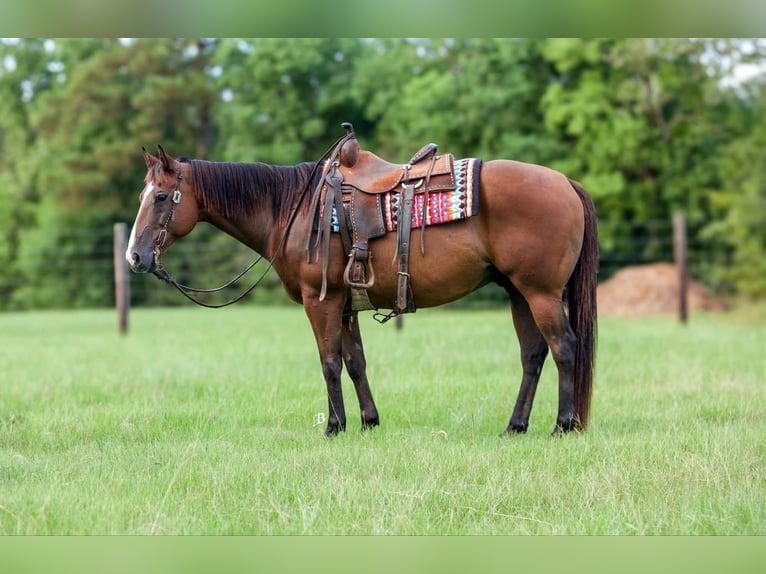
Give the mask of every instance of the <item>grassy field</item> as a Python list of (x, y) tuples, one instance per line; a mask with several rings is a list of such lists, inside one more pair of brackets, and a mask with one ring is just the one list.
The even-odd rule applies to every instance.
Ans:
[(685, 328), (671, 318), (601, 319), (597, 373), (590, 431), (556, 440), (549, 438), (556, 416), (555, 367), (548, 359), (527, 435), (502, 438), (521, 379), (516, 340), (507, 311), (424, 310), (406, 318), (403, 331), (376, 324), (367, 313), (362, 323), (371, 381), (383, 426), (365, 434), (359, 431), (358, 409), (351, 382), (343, 380), (350, 429), (333, 440), (322, 438), (326, 398), (313, 338), (302, 309), (238, 307), (217, 311), (197, 309), (134, 310), (128, 337), (118, 336), (113, 311), (0, 314), (0, 534), (766, 534), (766, 354), (766, 320), (730, 315), (694, 315)]

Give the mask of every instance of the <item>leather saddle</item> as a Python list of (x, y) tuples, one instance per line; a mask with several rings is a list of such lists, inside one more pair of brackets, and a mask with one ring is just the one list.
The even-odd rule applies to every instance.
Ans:
[(370, 151), (360, 149), (356, 138), (345, 141), (340, 150), (340, 170), (345, 185), (369, 194), (376, 194), (390, 192), (409, 181), (428, 179), (427, 186), (417, 185), (415, 189), (416, 194), (431, 191), (455, 189), (454, 173), (454, 158), (451, 154), (435, 155), (438, 146), (432, 142), (424, 146), (414, 154), (407, 164), (394, 164), (382, 159)]
[[(375, 309), (367, 295), (367, 290), (374, 284), (375, 276), (368, 240), (387, 234), (381, 208), (381, 195), (388, 193), (399, 193), (398, 211), (396, 217), (397, 248), (394, 261), (399, 263), (397, 287), (392, 306), (392, 313), (384, 317), (382, 322), (397, 314), (415, 311), (408, 267), (413, 202), (415, 194), (426, 194), (423, 203), (423, 221), (426, 222), (427, 196), (429, 192), (455, 189), (454, 158), (452, 154), (436, 154), (437, 144), (429, 143), (418, 150), (406, 164), (391, 163), (366, 150), (360, 148), (351, 124), (343, 123), (346, 134), (336, 145), (328, 161), (325, 173), (313, 195), (312, 211), (320, 221), (314, 249), (323, 259), (323, 280), (320, 300), (324, 300), (329, 254), (329, 240), (333, 213), (337, 214), (337, 223), (348, 259), (344, 274), (344, 281), (351, 291), (351, 307), (353, 311)], [(308, 259), (311, 260), (312, 247), (310, 238), (307, 247)], [(424, 252), (423, 236), (424, 225), (421, 229), (421, 248)]]

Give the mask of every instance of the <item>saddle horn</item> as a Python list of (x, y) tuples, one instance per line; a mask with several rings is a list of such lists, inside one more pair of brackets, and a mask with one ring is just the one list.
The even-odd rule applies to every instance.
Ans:
[(346, 141), (343, 143), (339, 152), (339, 160), (342, 165), (347, 168), (353, 167), (357, 162), (359, 151), (359, 147), (352, 124), (349, 122), (344, 122), (340, 125), (345, 129), (347, 133), (345, 137)]

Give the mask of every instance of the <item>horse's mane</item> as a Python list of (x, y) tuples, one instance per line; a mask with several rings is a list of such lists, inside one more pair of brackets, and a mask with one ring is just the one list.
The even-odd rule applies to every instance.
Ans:
[(270, 202), (275, 221), (285, 221), (298, 196), (302, 193), (316, 164), (308, 162), (290, 166), (271, 165), (263, 163), (213, 162), (202, 160), (180, 158), (177, 160), (191, 164), (191, 183), (201, 193), (198, 199), (202, 210), (217, 212), (227, 218), (252, 215), (258, 209), (264, 205), (264, 201)]

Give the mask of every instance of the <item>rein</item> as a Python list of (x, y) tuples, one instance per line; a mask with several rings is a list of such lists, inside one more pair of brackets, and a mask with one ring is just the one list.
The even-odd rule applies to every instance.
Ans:
[(170, 284), (178, 290), (186, 298), (200, 306), (208, 308), (222, 308), (240, 301), (257, 287), (272, 267), (271, 263), (254, 284), (234, 298), (224, 303), (216, 304), (206, 303), (192, 296), (191, 293), (213, 293), (221, 291), (233, 284), (247, 273), (258, 263), (264, 258), (260, 255), (256, 260), (251, 263), (245, 270), (225, 284), (216, 288), (208, 289), (197, 289), (178, 283), (173, 276), (167, 272), (160, 262), (151, 272), (160, 279)]
[(202, 293), (207, 294), (219, 292), (229, 287), (241, 278), (264, 258), (260, 256), (235, 277), (226, 283), (216, 288), (208, 289), (198, 289), (178, 283), (175, 279), (165, 268), (161, 261), (160, 250), (167, 238), (168, 228), (173, 218), (176, 206), (180, 203), (182, 196), (180, 189), (183, 175), (179, 170), (177, 174), (177, 183), (173, 194), (171, 207), (167, 217), (155, 241), (155, 268), (150, 272), (161, 280), (170, 284), (174, 287), (185, 297), (197, 305), (208, 308), (222, 308), (237, 303), (253, 291), (261, 282), (273, 267), (273, 261), (282, 249), (296, 216), (298, 208), (310, 187), (321, 163), (336, 148), (340, 142), (349, 136), (345, 135), (337, 140), (320, 158), (313, 167), (299, 196), (290, 213), (279, 243), (266, 269), (250, 287), (229, 301), (218, 304), (206, 303), (192, 296), (191, 293)]

